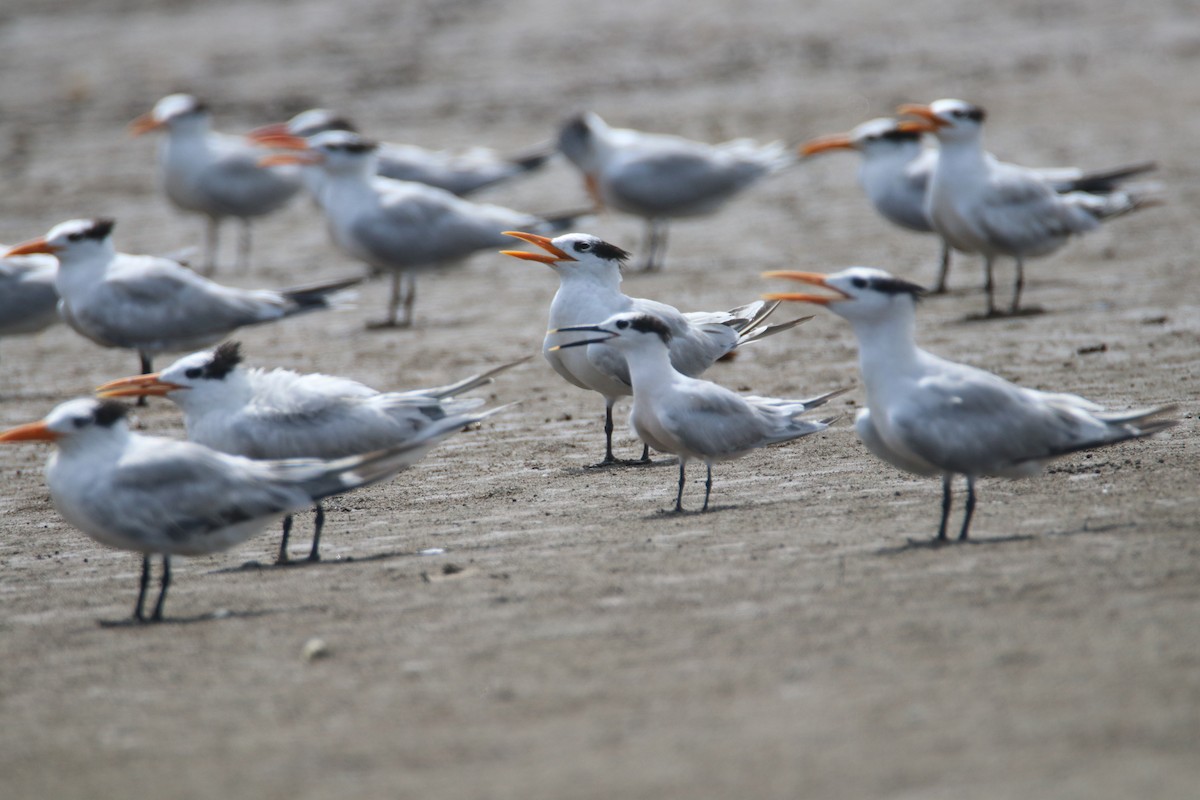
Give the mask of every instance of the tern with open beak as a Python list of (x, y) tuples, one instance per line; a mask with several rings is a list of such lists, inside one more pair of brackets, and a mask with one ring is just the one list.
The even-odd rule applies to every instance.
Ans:
[(853, 267), (831, 275), (785, 271), (764, 273), (764, 277), (789, 279), (826, 289), (826, 293), (769, 293), (767, 299), (819, 304), (850, 322), (858, 341), (860, 370), (867, 394), (867, 407), (858, 413), (855, 432), (874, 455), (902, 470), (925, 476), (941, 476), (943, 487), (942, 513), (935, 542), (946, 543), (953, 477), (965, 476), (968, 492), (959, 541), (967, 540), (976, 501), (975, 486), (978, 477), (1025, 477), (1038, 474), (1046, 463), (1059, 456), (1152, 435), (1177, 423), (1158, 417), (1172, 409), (1164, 406), (1121, 412), (1105, 411), (1101, 406), (1072, 394), (1044, 392), (1020, 387), (984, 370), (943, 359), (919, 348), (915, 342), (915, 310), (924, 289), (877, 268)]
[[(532, 233), (510, 231), (506, 233), (536, 246), (544, 252), (501, 251), (507, 255), (553, 268), (561, 283), (550, 305), (548, 332), (544, 339), (543, 354), (554, 370), (571, 384), (603, 395), (606, 405), (605, 420), (606, 448), (604, 460), (595, 466), (619, 464), (612, 451), (613, 405), (620, 397), (632, 395), (629, 369), (621, 352), (613, 348), (579, 350), (556, 347), (581, 337), (552, 332), (574, 325), (593, 323), (621, 312), (635, 311), (652, 314), (668, 326), (671, 333), (669, 348), (671, 363), (682, 374), (696, 377), (735, 348), (801, 324), (811, 316), (771, 326), (765, 322), (778, 305), (759, 301), (724, 312), (682, 312), (669, 305), (651, 300), (629, 297), (621, 292), (622, 269), (630, 253), (589, 233), (571, 233), (552, 239)], [(649, 463), (648, 445), (638, 463)]]

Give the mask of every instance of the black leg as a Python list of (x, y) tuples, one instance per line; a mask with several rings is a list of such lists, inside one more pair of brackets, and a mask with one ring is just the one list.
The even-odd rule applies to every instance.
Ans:
[(315, 505), (315, 510), (314, 535), (311, 549), (307, 560), (310, 562), (318, 562), (320, 559), (319, 549), (320, 537), (323, 527), (325, 519), (322, 503), (318, 502)]
[(950, 473), (943, 476), (943, 489), (942, 512), (938, 532), (935, 540), (939, 542), (943, 542), (947, 540), (946, 532), (948, 517), (950, 513), (952, 505), (952, 481), (953, 477)]
[(160, 591), (151, 620), (157, 622), (161, 622), (163, 618), (163, 610), (167, 593), (171, 580), (170, 556), (166, 554), (162, 555), (162, 565), (163, 569), (160, 584)]
[(644, 443), (643, 452), (639, 462), (645, 464), (651, 463), (650, 452), (648, 444)]
[(133, 616), (138, 622), (144, 622), (145, 620), (143, 609), (144, 607), (144, 601), (150, 578), (150, 556), (144, 553), (142, 563), (142, 569), (137, 599)]
[(959, 536), (959, 541), (966, 541), (968, 538), (969, 526), (976, 506), (975, 480), (974, 476), (966, 476), (968, 492), (965, 512), (963, 524)]
[(709, 505), (709, 501), (712, 485), (712, 469), (711, 464), (707, 464), (707, 475), (705, 487), (705, 496), (704, 503), (701, 510), (703, 512), (707, 512)]
[(1019, 256), (1015, 258), (1016, 268), (1016, 278), (1014, 288), (1010, 313), (1015, 314), (1019, 313), (1021, 297), (1024, 285), (1024, 280), (1023, 259)]
[[(145, 351), (139, 350), (138, 352), (140, 363), (141, 374), (145, 375), (153, 372), (152, 361), (152, 356)], [(148, 401), (146, 396), (139, 396), (136, 402), (136, 406), (147, 406)]]
[(944, 294), (947, 290), (948, 276), (951, 260), (951, 248), (947, 240), (942, 239), (941, 256), (939, 273), (936, 285), (932, 294)]
[(684, 459), (680, 457), (679, 470), (679, 476), (677, 496), (674, 511), (678, 513), (684, 510), (681, 503), (685, 482), (685, 473), (686, 463)]
[(985, 257), (985, 262), (984, 266), (985, 272), (985, 288), (987, 308), (986, 312), (987, 316), (995, 316), (995, 312), (994, 299), (993, 295), (994, 291), (994, 282), (993, 259), (990, 255)]
[(614, 427), (612, 409), (612, 401), (607, 399), (606, 400), (605, 423), (604, 428), (606, 439), (606, 446), (605, 455), (602, 461), (590, 466), (594, 468), (609, 467), (617, 463), (613, 453), (612, 438)]
[(276, 563), (278, 565), (289, 564), (288, 547), (289, 539), (293, 521), (293, 518), (290, 514), (284, 517), (283, 524), (281, 541)]

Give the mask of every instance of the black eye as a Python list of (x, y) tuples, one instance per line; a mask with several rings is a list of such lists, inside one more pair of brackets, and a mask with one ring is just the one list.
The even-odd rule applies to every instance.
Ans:
[(579, 242), (575, 244), (574, 249), (578, 252), (585, 252), (591, 249), (592, 247), (591, 243), (587, 242)]
[(625, 320), (619, 320), (616, 324), (617, 329), (627, 329), (630, 325), (629, 321)]
[(74, 418), (72, 421), (73, 426), (77, 429), (81, 429), (87, 425), (90, 419), (86, 418)]
[(198, 368), (190, 368), (185, 371), (185, 377), (194, 379), (201, 377), (203, 373), (202, 369)]
[(68, 240), (73, 241), (80, 241), (84, 236), (80, 233), (76, 232), (68, 235)]
[(851, 282), (854, 287), (859, 288), (865, 288), (867, 285), (867, 280), (861, 277), (854, 277)]

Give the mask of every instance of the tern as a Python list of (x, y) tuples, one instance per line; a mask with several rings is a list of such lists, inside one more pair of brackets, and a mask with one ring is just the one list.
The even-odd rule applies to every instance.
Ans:
[[(57, 311), (58, 295), (55, 286), (58, 264), (57, 260), (48, 255), (31, 255), (0, 258), (0, 337), (36, 333), (60, 320)], [(0, 244), (0, 253), (12, 249)]]
[[(46, 465), (46, 478), (53, 503), (66, 521), (103, 545), (142, 553), (142, 572), (133, 617), (137, 622), (160, 621), (171, 577), (170, 556), (208, 554), (230, 548), (259, 533), (270, 522), (324, 498), (384, 480), (420, 459), (433, 444), (461, 428), (462, 420), (457, 416), (438, 421), (401, 446), (334, 460), (304, 459), (261, 461), (225, 454), (195, 443), (132, 433), (125, 420), (126, 407), (119, 402), (81, 398), (58, 405), (44, 420), (0, 432), (0, 442), (46, 441), (58, 446)], [(145, 616), (144, 607), (153, 554), (162, 556), (161, 588), (151, 616)], [(491, 412), (483, 412), (473, 419), (481, 419)]]
[[(354, 380), (322, 374), (302, 374), (286, 369), (243, 368), (239, 342), (225, 342), (213, 349), (187, 355), (160, 372), (111, 381), (95, 390), (102, 398), (164, 396), (183, 410), (189, 440), (225, 453), (257, 459), (311, 458), (332, 459), (405, 444), (424, 435), (426, 428), (456, 418), (461, 428), (477, 418), (467, 412), (483, 404), (482, 398), (458, 399), (460, 394), (491, 382), (492, 376), (528, 359), (510, 363), (446, 386), (403, 392), (382, 393)], [(308, 561), (317, 562), (324, 512), (318, 501), (314, 534)], [(293, 517), (286, 516), (277, 564), (288, 564), (288, 543)]]
[[(629, 370), (621, 353), (613, 348), (562, 350), (556, 346), (580, 337), (559, 335), (554, 330), (605, 319), (619, 312), (636, 311), (653, 314), (671, 329), (670, 356), (674, 367), (685, 375), (697, 377), (723, 356), (742, 345), (796, 326), (812, 317), (769, 326), (764, 322), (779, 304), (756, 302), (725, 312), (702, 312), (682, 313), (672, 306), (651, 300), (629, 297), (621, 292), (622, 268), (630, 254), (621, 248), (586, 233), (571, 233), (552, 239), (532, 233), (510, 231), (506, 234), (530, 242), (546, 252), (502, 251), (503, 254), (550, 266), (561, 280), (550, 308), (548, 330), (543, 345), (543, 355), (555, 371), (573, 385), (602, 394), (605, 400), (606, 454), (599, 467), (618, 463), (612, 452), (613, 406), (619, 397), (632, 395)], [(648, 446), (638, 463), (649, 463)]]
[(333, 306), (330, 295), (360, 282), (360, 278), (344, 279), (287, 290), (245, 290), (218, 284), (167, 258), (119, 253), (110, 238), (115, 222), (106, 218), (70, 220), (53, 227), (46, 235), (13, 247), (4, 256), (49, 253), (58, 259), (56, 286), (59, 297), (59, 313), (71, 328), (99, 345), (137, 350), (143, 374), (152, 371), (152, 355), (163, 352), (190, 350), (214, 344), (239, 327), (259, 324)]
[(757, 448), (788, 441), (825, 430), (837, 416), (818, 421), (802, 420), (799, 415), (843, 393), (842, 389), (809, 399), (784, 399), (752, 396), (744, 397), (713, 382), (689, 377), (673, 367), (671, 350), (672, 330), (664, 321), (651, 314), (635, 311), (614, 315), (597, 325), (579, 325), (562, 328), (552, 333), (592, 332), (602, 335), (554, 346), (554, 350), (587, 346), (588, 350), (615, 348), (627, 361), (633, 386), (633, 402), (629, 422), (639, 437), (657, 450), (678, 455), (680, 469), (674, 511), (681, 513), (687, 461), (702, 460), (707, 468), (703, 513), (709, 509), (713, 463), (738, 458)]
[[(317, 165), (325, 172), (318, 199), (334, 244), (346, 254), (364, 262), (377, 271), (393, 274), (387, 317), (371, 328), (406, 327), (411, 325), (416, 293), (413, 272), (441, 269), (484, 249), (505, 244), (504, 229), (532, 228), (548, 232), (563, 229), (580, 215), (575, 212), (545, 218), (495, 205), (475, 203), (438, 188), (410, 181), (398, 181), (375, 175), (378, 144), (349, 131), (328, 131), (307, 139), (287, 136), (272, 137), (274, 146), (291, 148), (296, 152), (281, 152), (267, 158), (263, 163)], [(407, 277), (407, 287), (402, 291), (402, 278)]]
[(174, 93), (159, 100), (151, 111), (135, 119), (129, 126), (134, 136), (162, 129), (166, 132), (159, 150), (162, 188), (171, 202), (180, 209), (207, 217), (205, 274), (210, 275), (215, 270), (220, 222), (228, 216), (241, 219), (242, 231), (238, 252), (238, 266), (244, 270), (248, 265), (251, 245), (251, 219), (271, 213), (285, 206), (302, 187), (299, 171), (294, 168), (264, 167), (257, 162), (269, 152), (242, 137), (212, 131), (211, 115), (207, 106), (192, 95)]
[[(819, 137), (803, 144), (799, 152), (805, 157), (840, 149), (857, 150), (862, 156), (858, 177), (860, 185), (877, 212), (895, 225), (916, 232), (933, 233), (934, 229), (926, 210), (927, 191), (938, 156), (938, 148), (924, 143), (926, 128), (920, 123), (889, 118), (878, 118), (863, 123), (846, 133)], [(1124, 180), (1157, 168), (1152, 161), (1109, 170), (1089, 172), (1073, 167), (1034, 168), (1034, 172), (1049, 182), (1058, 194), (1079, 191), (1106, 194), (1116, 191)], [(932, 294), (940, 294), (946, 291), (952, 249), (947, 241), (940, 237), (942, 244), (939, 274)], [(992, 154), (986, 152), (985, 157), (992, 162), (997, 162)]]
[[(509, 156), (490, 148), (478, 146), (459, 150), (430, 150), (416, 145), (379, 142), (377, 158), (377, 174), (389, 178), (423, 183), (463, 196), (539, 169), (550, 159), (554, 150), (546, 145), (532, 147), (525, 152)], [(355, 125), (345, 117), (327, 109), (315, 108), (297, 114), (287, 122), (262, 126), (246, 135), (252, 141), (268, 143), (281, 134), (306, 138), (331, 130), (338, 130), (359, 133)], [(321, 179), (319, 171), (306, 171), (305, 181)], [(313, 191), (314, 196), (319, 193), (319, 188)]]
[(713, 214), (740, 192), (795, 162), (795, 155), (781, 142), (762, 144), (746, 138), (713, 145), (676, 136), (609, 127), (596, 113), (588, 112), (569, 119), (559, 130), (559, 150), (583, 173), (587, 190), (598, 207), (609, 207), (647, 220), (644, 270), (660, 269), (665, 255), (668, 219)]
[(1132, 188), (1102, 193), (1082, 189), (1060, 194), (1046, 177), (1035, 170), (998, 160), (988, 155), (981, 144), (985, 109), (960, 100), (944, 99), (927, 106), (903, 105), (898, 112), (921, 118), (924, 130), (933, 133), (940, 143), (926, 198), (926, 212), (935, 230), (956, 250), (984, 255), (987, 316), (995, 316), (993, 266), (996, 256), (1010, 256), (1015, 260), (1016, 274), (1009, 314), (1019, 314), (1026, 258), (1046, 255), (1060, 248), (1070, 236), (1094, 230), (1104, 221), (1156, 203), (1154, 195)]
[(1038, 474), (1050, 459), (1150, 435), (1175, 425), (1176, 421), (1155, 418), (1171, 409), (1170, 405), (1115, 413), (1077, 395), (1045, 392), (1020, 387), (984, 370), (946, 360), (917, 347), (914, 336), (916, 304), (924, 289), (876, 268), (853, 267), (831, 275), (785, 271), (764, 273), (764, 277), (788, 279), (826, 288), (833, 294), (770, 293), (768, 299), (820, 304), (850, 322), (858, 341), (860, 370), (867, 394), (867, 407), (859, 411), (855, 425), (858, 436), (873, 454), (899, 469), (923, 476), (941, 476), (943, 488), (942, 514), (934, 543), (946, 543), (953, 477), (963, 475), (967, 484), (966, 509), (958, 540), (966, 541), (976, 502), (975, 485), (978, 477), (1026, 477)]

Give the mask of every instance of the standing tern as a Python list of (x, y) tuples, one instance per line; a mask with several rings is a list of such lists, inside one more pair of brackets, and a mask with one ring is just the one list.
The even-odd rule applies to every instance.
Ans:
[[(380, 142), (378, 147), (377, 174), (392, 179), (418, 182), (437, 187), (462, 197), (509, 179), (527, 174), (542, 167), (555, 152), (550, 146), (543, 145), (509, 156), (490, 148), (478, 146), (460, 150), (431, 150), (414, 145)], [(299, 113), (287, 122), (263, 126), (247, 134), (250, 141), (268, 142), (276, 136), (283, 134), (305, 138), (331, 130), (338, 130), (359, 133), (355, 125), (343, 116), (327, 109), (316, 108)], [(320, 177), (320, 171), (309, 171), (305, 176), (305, 181)]]
[[(558, 346), (580, 337), (557, 334), (554, 330), (597, 321), (621, 312), (634, 311), (652, 314), (670, 328), (670, 355), (673, 366), (686, 376), (698, 376), (716, 361), (739, 346), (788, 329), (812, 317), (769, 326), (764, 322), (779, 304), (756, 302), (725, 312), (702, 312), (682, 313), (672, 306), (651, 300), (629, 297), (621, 292), (622, 268), (630, 253), (592, 235), (574, 232), (553, 239), (529, 233), (509, 231), (508, 235), (530, 242), (547, 252), (501, 251), (508, 256), (544, 264), (554, 269), (561, 282), (550, 307), (548, 332), (543, 342), (543, 354), (554, 370), (570, 383), (601, 394), (605, 400), (606, 454), (599, 467), (618, 463), (612, 452), (613, 406), (619, 397), (632, 395), (629, 369), (622, 354), (613, 348), (562, 351)], [(648, 444), (639, 463), (649, 463)]]
[(1020, 314), (1020, 301), (1024, 283), (1024, 258), (1049, 254), (1063, 245), (1070, 236), (1093, 230), (1106, 220), (1155, 203), (1155, 198), (1132, 188), (1104, 193), (1091, 192), (1088, 187), (1062, 194), (1039, 171), (998, 160), (988, 155), (981, 144), (985, 110), (960, 100), (944, 99), (927, 106), (902, 105), (898, 112), (920, 117), (924, 129), (938, 137), (939, 148), (926, 199), (926, 211), (935, 230), (957, 250), (984, 255), (987, 316), (995, 316), (993, 266), (996, 256), (1011, 256), (1017, 268), (1009, 314)]
[[(442, 269), (483, 249), (501, 246), (507, 241), (502, 231), (513, 228), (532, 228), (548, 232), (564, 229), (580, 215), (574, 212), (546, 218), (498, 206), (471, 202), (444, 190), (416, 182), (394, 180), (376, 176), (377, 144), (350, 131), (328, 131), (307, 139), (287, 136), (272, 137), (274, 145), (293, 148), (296, 152), (279, 153), (265, 159), (263, 163), (317, 165), (325, 172), (318, 199), (334, 244), (345, 253), (364, 262), (377, 271), (393, 273), (387, 317), (371, 328), (406, 327), (411, 325), (416, 293), (414, 272)], [(402, 278), (407, 278), (407, 285), (402, 292)], [(397, 313), (403, 305), (403, 317)]]
[[(269, 522), (324, 498), (384, 480), (417, 461), (434, 443), (460, 429), (463, 420), (455, 415), (433, 424), (401, 446), (336, 460), (302, 459), (261, 461), (225, 454), (195, 443), (131, 433), (124, 418), (127, 408), (118, 402), (81, 398), (58, 405), (44, 420), (0, 432), (0, 442), (47, 441), (58, 445), (45, 470), (53, 505), (69, 523), (102, 544), (142, 554), (142, 573), (133, 616), (138, 623), (148, 621), (143, 611), (153, 555), (162, 556), (161, 589), (149, 621), (160, 621), (171, 577), (170, 556), (207, 554), (231, 548), (260, 532)], [(482, 419), (488, 411), (469, 419)]]
[[(31, 255), (0, 258), (0, 337), (35, 333), (60, 320), (57, 311), (58, 296), (55, 286), (58, 263), (52, 256)], [(0, 253), (9, 250), (8, 246), (0, 245)]]
[(627, 362), (633, 387), (633, 403), (629, 421), (638, 436), (657, 450), (678, 455), (680, 467), (674, 512), (681, 512), (687, 461), (694, 459), (704, 461), (707, 468), (703, 512), (708, 510), (712, 484), (712, 466), (715, 462), (738, 458), (757, 448), (788, 441), (825, 430), (836, 417), (818, 421), (800, 420), (799, 415), (846, 391), (840, 390), (806, 400), (742, 396), (712, 382), (687, 376), (675, 368), (670, 348), (673, 336), (669, 325), (652, 314), (635, 311), (614, 315), (598, 325), (579, 325), (562, 328), (551, 333), (591, 332), (603, 335), (554, 346), (553, 351), (586, 346), (588, 350), (617, 349)]
[(162, 187), (170, 201), (180, 209), (207, 216), (205, 275), (211, 275), (216, 268), (219, 224), (227, 216), (241, 219), (242, 231), (238, 251), (238, 266), (244, 270), (249, 262), (251, 242), (251, 219), (271, 213), (283, 207), (301, 188), (300, 172), (294, 168), (265, 167), (257, 163), (268, 151), (239, 136), (212, 131), (211, 115), (206, 105), (190, 94), (173, 94), (161, 99), (151, 111), (135, 119), (129, 126), (134, 136), (161, 129), (167, 131), (159, 150)]
[[(478, 417), (467, 413), (484, 402), (481, 398), (457, 399), (457, 395), (491, 382), (492, 376), (519, 363), (514, 362), (446, 386), (403, 392), (382, 393), (354, 380), (321, 374), (300, 374), (286, 369), (245, 369), (238, 342), (226, 342), (213, 349), (186, 355), (159, 373), (119, 379), (99, 387), (95, 393), (102, 398), (164, 396), (178, 405), (184, 414), (189, 440), (225, 453), (256, 459), (312, 458), (333, 459), (404, 444), (423, 436), (427, 427), (457, 418), (460, 429)], [(322, 505), (317, 501), (315, 529), (308, 562), (318, 561), (320, 536), (324, 520)], [(277, 564), (288, 564), (288, 543), (292, 520), (290, 513), (284, 520)]]
[(665, 255), (668, 219), (712, 214), (746, 188), (795, 162), (795, 157), (782, 142), (762, 144), (745, 138), (714, 145), (675, 136), (609, 127), (597, 114), (589, 112), (570, 118), (559, 130), (558, 148), (584, 175), (586, 187), (597, 206), (607, 206), (647, 220), (645, 271), (660, 269)]
[[(934, 233), (934, 228), (926, 209), (927, 192), (939, 150), (922, 142), (926, 128), (920, 123), (889, 118), (878, 118), (862, 123), (847, 133), (820, 137), (802, 144), (800, 154), (805, 157), (840, 149), (857, 150), (862, 156), (858, 176), (860, 185), (877, 212), (895, 225), (915, 232)], [(1155, 169), (1155, 164), (1148, 162), (1103, 171), (1087, 172), (1075, 167), (1035, 168), (1034, 172), (1049, 182), (1058, 194), (1079, 191), (1106, 194), (1116, 191), (1124, 179)], [(946, 292), (952, 247), (940, 236), (942, 247), (939, 273), (933, 294)], [(984, 155), (991, 162), (997, 161), (991, 153)]]
[(877, 268), (853, 267), (831, 275), (784, 271), (764, 273), (764, 277), (789, 279), (829, 289), (834, 294), (770, 293), (766, 298), (820, 304), (851, 323), (858, 341), (860, 371), (867, 391), (867, 408), (859, 411), (854, 428), (871, 453), (899, 469), (924, 476), (941, 475), (943, 490), (942, 514), (935, 543), (945, 543), (953, 476), (966, 477), (968, 493), (959, 541), (966, 541), (976, 501), (975, 484), (978, 477), (1024, 477), (1038, 474), (1049, 460), (1065, 455), (1147, 436), (1175, 425), (1175, 421), (1154, 418), (1172, 409), (1166, 406), (1122, 412), (1105, 411), (1101, 406), (1073, 394), (1045, 392), (1019, 387), (991, 373), (941, 358), (916, 347), (914, 335), (916, 303), (924, 289)]
[(330, 295), (358, 283), (361, 278), (345, 279), (286, 290), (246, 290), (220, 285), (167, 258), (117, 253), (111, 238), (114, 220), (101, 218), (66, 221), (54, 227), (46, 235), (11, 248), (6, 256), (42, 253), (56, 255), (59, 265), (56, 281), (60, 316), (77, 332), (101, 346), (134, 349), (140, 354), (142, 373), (152, 371), (152, 355), (162, 352), (189, 350), (213, 344), (239, 327), (269, 322), (302, 313), (332, 307)]

